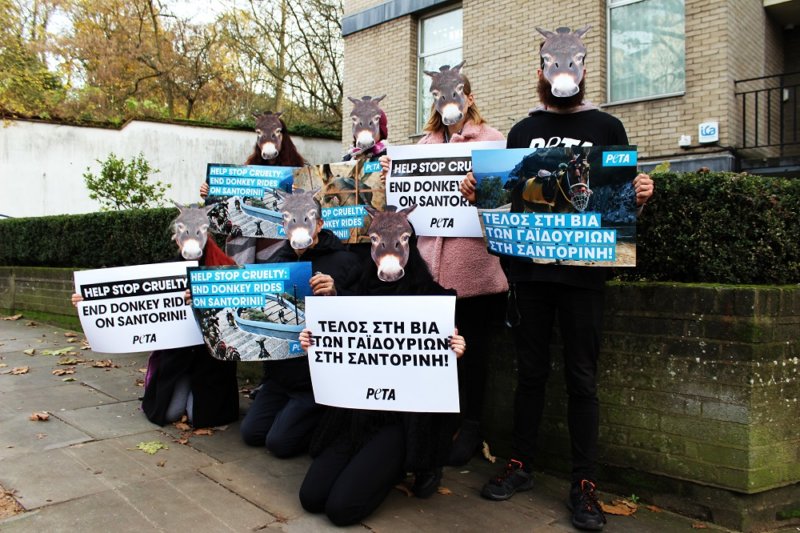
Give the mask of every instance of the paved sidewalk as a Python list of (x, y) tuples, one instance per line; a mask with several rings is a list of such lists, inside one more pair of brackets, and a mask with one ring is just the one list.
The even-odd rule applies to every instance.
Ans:
[[(26, 512), (0, 520), (1, 532), (49, 532), (236, 531), (326, 531), (335, 529), (325, 518), (304, 512), (296, 495), (310, 460), (306, 457), (289, 460), (275, 459), (263, 449), (246, 447), (240, 440), (238, 423), (208, 435), (190, 435), (186, 444), (176, 442), (187, 434), (172, 426), (161, 428), (148, 422), (139, 409), (145, 354), (107, 356), (79, 350), (80, 342), (69, 344), (64, 330), (43, 324), (30, 325), (27, 318), (14, 321), (0, 320), (0, 405), (0, 485), (13, 493)], [(427, 501), (410, 498), (397, 489), (366, 523), (347, 529), (384, 532), (441, 531), (572, 531), (564, 501), (568, 485), (564, 480), (537, 473), (536, 489), (500, 503), (481, 500), (477, 491), (498, 468), (477, 457), (465, 468), (446, 468), (443, 484), (452, 494), (437, 494)], [(653, 512), (643, 507), (632, 517), (610, 517), (606, 532), (689, 532), (700, 526), (723, 530), (666, 512)], [(42, 352), (73, 347), (79, 354), (64, 356), (85, 359), (87, 363), (73, 364), (75, 374), (56, 376), (51, 371), (70, 367), (58, 364), (60, 357)], [(158, 440), (169, 447), (150, 456), (136, 448), (139, 443)], [(119, 367), (96, 368), (89, 362), (110, 359)], [(48, 421), (30, 421), (30, 414), (45, 411), (50, 414)], [(20, 367), (29, 367), (27, 374), (4, 373)], [(614, 496), (603, 494), (605, 502)]]

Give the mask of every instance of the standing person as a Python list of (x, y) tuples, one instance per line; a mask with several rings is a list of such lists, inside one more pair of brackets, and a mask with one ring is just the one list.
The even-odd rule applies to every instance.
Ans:
[[(289, 457), (306, 451), (312, 435), (322, 414), (322, 407), (315, 404), (307, 358), (306, 356), (264, 362), (264, 373), (261, 385), (242, 422), (240, 430), (245, 443), (252, 446), (264, 446), (277, 457)], [(361, 276), (361, 264), (355, 254), (346, 251), (343, 244), (331, 231), (322, 229), (323, 223), (320, 206), (313, 198), (313, 192), (303, 192), (299, 190), (285, 198), (283, 206), (284, 213), (301, 213), (305, 217), (309, 211), (315, 212), (311, 234), (303, 233), (304, 239), (293, 238), (288, 221), (293, 217), (284, 215), (287, 238), (279, 249), (265, 261), (268, 263), (310, 261), (314, 274), (309, 281), (314, 295), (333, 296), (351, 291)], [(282, 308), (279, 313), (280, 322), (286, 322)]]
[[(479, 448), (483, 440), (480, 427), (485, 392), (487, 355), (491, 333), (499, 323), (508, 287), (498, 258), (487, 253), (484, 238), (446, 237), (423, 237), (419, 238), (419, 249), (435, 280), (444, 287), (457, 291), (456, 325), (462, 331), (470, 350), (469, 356), (458, 361), (459, 384), (462, 420), (447, 463), (454, 466), (465, 465)], [(485, 122), (475, 102), (469, 79), (461, 72), (464, 62), (454, 67), (442, 66), (438, 72), (424, 72), (432, 78), (431, 91), (434, 97), (434, 103), (424, 130), (425, 134), (417, 144), (436, 144), (504, 140), (503, 135)], [(388, 170), (391, 160), (387, 157), (381, 157), (384, 174)]]
[[(564, 364), (568, 403), (567, 417), (571, 441), (572, 473), (568, 503), (572, 513), (572, 524), (579, 529), (602, 530), (606, 520), (597, 500), (595, 466), (597, 455), (599, 412), (597, 393), (597, 368), (602, 330), (604, 285), (608, 272), (603, 268), (555, 265), (509, 260), (507, 271), (512, 299), (519, 317), (513, 328), (518, 364), (518, 381), (515, 398), (512, 457), (502, 472), (483, 486), (481, 496), (493, 500), (507, 500), (517, 491), (533, 488), (532, 466), (545, 400), (545, 388), (550, 368), (549, 348), (554, 321), (557, 316), (564, 345)], [(624, 127), (618, 119), (601, 111), (584, 99), (584, 58), (587, 51), (581, 40), (588, 27), (574, 31), (561, 27), (554, 32), (536, 29), (546, 38), (540, 49), (541, 61), (538, 71), (538, 95), (542, 103), (510, 129), (507, 148), (609, 145), (628, 145), (628, 138)], [(643, 206), (653, 192), (653, 183), (649, 176), (640, 173), (633, 181), (637, 206)], [(474, 199), (474, 179), (468, 178), (462, 184), (462, 194)], [(512, 198), (512, 211), (522, 211), (521, 198)]]
[[(310, 453), (314, 458), (301, 487), (299, 495), (302, 506), (311, 513), (325, 513), (334, 524), (341, 526), (359, 523), (379, 506), (406, 471), (421, 472), (430, 471), (443, 461), (449, 449), (451, 434), (440, 422), (441, 413), (403, 413), (386, 411), (331, 408), (326, 412), (314, 437)], [(367, 264), (357, 290), (357, 295), (382, 296), (435, 295), (453, 294), (435, 282), (419, 254), (413, 229), (406, 217), (413, 207), (397, 212), (394, 206), (387, 206), (385, 213), (367, 209), (373, 217), (369, 232), (372, 243), (372, 260)], [(439, 479), (417, 475), (412, 491), (418, 498), (428, 498), (437, 490)], [(465, 352), (465, 341), (456, 330), (450, 340), (450, 345), (458, 358)], [(306, 328), (300, 335), (301, 344), (306, 351), (313, 342), (312, 332)]]

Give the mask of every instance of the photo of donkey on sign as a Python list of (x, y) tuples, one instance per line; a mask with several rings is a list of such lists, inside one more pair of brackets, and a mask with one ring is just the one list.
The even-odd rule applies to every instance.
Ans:
[[(578, 147), (533, 148), (498, 150), (477, 150), (473, 152), (473, 169), (476, 180), (476, 206), (483, 210), (482, 221), (484, 234), (489, 241), (489, 251), (496, 254), (527, 258), (537, 262), (553, 262), (586, 266), (635, 266), (635, 234), (637, 209), (632, 181), (636, 173), (637, 152), (635, 146)], [(526, 217), (505, 220), (487, 215), (487, 211), (503, 212), (510, 210), (516, 213), (548, 214), (534, 218)], [(537, 246), (515, 247), (523, 241), (533, 241)], [(550, 214), (580, 214), (580, 217), (554, 217)], [(534, 233), (516, 233), (533, 229)]]

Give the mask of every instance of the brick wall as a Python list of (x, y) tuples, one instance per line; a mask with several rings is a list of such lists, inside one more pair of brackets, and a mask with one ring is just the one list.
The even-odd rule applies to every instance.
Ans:
[[(698, 123), (716, 119), (720, 124), (720, 146), (735, 146), (741, 137), (741, 116), (734, 94), (734, 80), (781, 72), (783, 67), (782, 32), (766, 15), (761, 2), (745, 2), (738, 0), (686, 0), (686, 95), (641, 102), (607, 106), (606, 111), (618, 116), (626, 125), (631, 142), (638, 145), (641, 159), (673, 158), (721, 151), (719, 147), (697, 147), (682, 151), (676, 144), (681, 134), (691, 135), (697, 146)], [(606, 2), (601, 0), (559, 0), (547, 3), (512, 0), (463, 0), (465, 72), (469, 75), (478, 104), (489, 123), (504, 133), (536, 103), (535, 76), (540, 38), (533, 26), (551, 29), (564, 24), (574, 28), (589, 23), (593, 27), (585, 39), (588, 48), (587, 69), (587, 98), (600, 105), (606, 101)], [(390, 142), (408, 144), (414, 131), (416, 67), (415, 60), (418, 15), (413, 15), (345, 37), (345, 95), (388, 94), (385, 104), (390, 123)], [(345, 13), (354, 13), (381, 3), (373, 0), (346, 0)]]

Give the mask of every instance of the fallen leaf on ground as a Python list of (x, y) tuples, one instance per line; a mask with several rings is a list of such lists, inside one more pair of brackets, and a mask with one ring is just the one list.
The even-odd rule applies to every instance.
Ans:
[(37, 433), (36, 436), (37, 440), (39, 440), (43, 439), (47, 437), (47, 434), (41, 433)]
[(79, 342), (79, 339), (72, 337), (73, 338), (68, 338), (66, 342), (71, 343), (75, 343)]
[(148, 454), (152, 455), (156, 453), (162, 449), (169, 449), (166, 445), (159, 441), (150, 441), (146, 442), (141, 442), (137, 444), (136, 449), (140, 450)]
[(56, 363), (59, 365), (74, 365), (87, 362), (86, 360), (73, 357), (67, 357), (61, 359)]
[(8, 373), (12, 375), (19, 375), (26, 374), (28, 373), (30, 369), (27, 365), (23, 367), (15, 367), (11, 369)]
[(6, 317), (3, 317), (3, 320), (11, 321), (15, 321), (20, 319), (24, 316), (21, 314), (18, 314), (10, 316)]
[(185, 423), (186, 422), (175, 422), (174, 425), (178, 430), (183, 431), (187, 431), (191, 430), (191, 426), (190, 425)]
[(25, 324), (25, 325), (29, 327), (35, 327), (39, 325), (37, 323), (33, 321), (30, 321)]
[(68, 331), (66, 332), (64, 332), (64, 336), (69, 338), (78, 337), (78, 334), (74, 332)]
[(7, 365), (6, 363), (0, 363), (0, 368), (4, 368), (8, 366)]
[(485, 459), (491, 463), (495, 464), (496, 460), (496, 457), (491, 454), (490, 448), (487, 442), (483, 440), (482, 449), (482, 454)]
[(63, 380), (61, 381), (66, 382), (73, 382), (77, 380), (73, 377), (66, 377), (61, 379)]
[(84, 340), (82, 341), (81, 350), (90, 350), (91, 348), (91, 347), (87, 340)]
[(97, 368), (119, 368), (119, 365), (114, 364), (112, 360), (110, 359), (106, 359), (108, 360), (98, 360), (94, 362), (91, 366)]
[(53, 375), (58, 376), (73, 374), (75, 373), (75, 371), (74, 367), (68, 367), (70, 368), (60, 369), (54, 369), (52, 372)]
[(147, 368), (145, 367), (141, 368), (139, 368), (138, 371), (139, 373), (146, 374), (147, 370)]
[(193, 435), (200, 436), (208, 436), (213, 435), (214, 431), (210, 428), (201, 428), (199, 429), (195, 429), (192, 433)]
[(45, 355), (58, 356), (65, 355), (71, 352), (73, 350), (72, 346), (54, 350), (42, 350), (40, 355)]
[(32, 348), (30, 349), (23, 350), (23, 354), (31, 356), (35, 355), (35, 349)]
[(157, 463), (158, 468), (159, 467), (164, 467), (166, 463), (166, 460), (162, 460)]
[(179, 444), (186, 445), (189, 443), (189, 438), (187, 437), (180, 437), (182, 438), (174, 439), (174, 443), (175, 442)]
[(654, 505), (647, 505), (646, 508), (649, 511), (657, 513), (662, 512), (662, 509)]
[(396, 485), (393, 487), (401, 492), (403, 492), (407, 497), (411, 497), (414, 495), (413, 494), (410, 488), (404, 483), (400, 483)]
[(692, 528), (695, 529), (707, 529), (708, 527), (706, 524), (698, 522), (692, 524)]
[(32, 413), (29, 417), (29, 420), (34, 421), (48, 421), (49, 419), (49, 413), (43, 411), (41, 412), (36, 412)]
[(136, 386), (140, 387), (144, 387), (144, 380), (142, 379), (136, 379), (135, 384), (136, 382)]
[(437, 492), (442, 495), (451, 495), (453, 494), (451, 490), (445, 487), (440, 486), (439, 488), (438, 486)]
[(604, 502), (600, 502), (600, 505), (604, 513), (619, 516), (629, 516), (634, 514), (638, 510), (638, 505), (627, 500), (622, 499), (613, 500), (610, 504)]
[(14, 498), (15, 491), (11, 490), (6, 490), (0, 485), (0, 521), (11, 516), (24, 512), (24, 510)]

